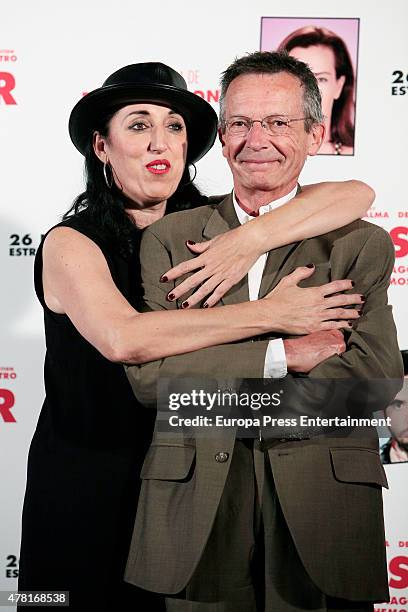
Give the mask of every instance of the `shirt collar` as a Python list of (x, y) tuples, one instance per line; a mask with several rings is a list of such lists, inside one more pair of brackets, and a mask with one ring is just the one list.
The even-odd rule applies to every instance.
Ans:
[[(298, 187), (297, 185), (289, 193), (282, 197), (267, 204), (260, 207), (259, 210), (259, 215), (262, 215), (276, 208), (285, 204), (290, 200), (295, 197)], [(243, 224), (252, 219), (256, 217), (250, 214), (241, 208), (236, 198), (234, 190), (232, 194), (234, 208), (240, 224)]]

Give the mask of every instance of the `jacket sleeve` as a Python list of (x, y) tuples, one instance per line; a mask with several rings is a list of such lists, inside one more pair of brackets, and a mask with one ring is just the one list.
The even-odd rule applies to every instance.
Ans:
[[(301, 384), (303, 399), (297, 404), (305, 407), (307, 413), (314, 414), (319, 412), (318, 402), (324, 411), (324, 416), (336, 416), (347, 408), (348, 412), (352, 416), (366, 416), (377, 410), (383, 410), (398, 392), (402, 385), (403, 377), (403, 365), (398, 345), (396, 329), (392, 314), (392, 307), (388, 304), (387, 293), (395, 257), (394, 247), (388, 233), (379, 227), (375, 232), (371, 233), (357, 255), (351, 268), (346, 273), (332, 268), (332, 280), (347, 277), (355, 281), (355, 290), (362, 293), (366, 298), (361, 316), (353, 325), (352, 332), (346, 332), (346, 351), (341, 355), (336, 355), (321, 363), (309, 373), (308, 380)], [(329, 381), (325, 386), (315, 379)], [(299, 401), (299, 390), (295, 395)], [(339, 379), (349, 379), (342, 383)], [(330, 396), (329, 402), (327, 396), (328, 391)]]
[[(239, 342), (211, 347), (181, 355), (174, 356), (151, 362), (145, 364), (125, 366), (127, 376), (136, 397), (142, 403), (155, 406), (157, 393), (156, 389), (158, 378), (174, 378), (179, 377), (216, 379), (221, 377), (225, 379), (244, 378), (263, 378), (265, 357), (268, 344), (268, 340)], [(144, 293), (145, 310), (172, 310), (177, 309), (177, 303), (166, 301), (166, 296), (170, 289), (168, 283), (160, 283), (159, 279), (163, 272), (175, 265), (172, 260), (171, 254), (152, 228), (147, 228), (143, 235), (140, 252), (142, 281)]]

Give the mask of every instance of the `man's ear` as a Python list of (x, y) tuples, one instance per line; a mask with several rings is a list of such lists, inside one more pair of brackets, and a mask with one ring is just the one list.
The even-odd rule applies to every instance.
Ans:
[(95, 154), (102, 163), (106, 163), (108, 161), (108, 157), (105, 148), (105, 143), (106, 143), (105, 139), (99, 132), (95, 131), (93, 135), (93, 147)]
[(309, 141), (308, 155), (312, 156), (316, 155), (322, 144), (324, 140), (326, 129), (324, 124), (314, 124), (311, 128), (309, 135), (310, 140)]
[(225, 135), (221, 128), (219, 126), (218, 131), (218, 137), (220, 142), (222, 146), (222, 150), (224, 157), (225, 138), (224, 140)]

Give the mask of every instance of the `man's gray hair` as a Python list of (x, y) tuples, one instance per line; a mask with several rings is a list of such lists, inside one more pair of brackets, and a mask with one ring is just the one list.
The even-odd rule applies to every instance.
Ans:
[(313, 125), (323, 123), (324, 120), (321, 107), (321, 97), (317, 81), (311, 70), (305, 63), (298, 60), (291, 56), (286, 52), (253, 52), (235, 60), (222, 74), (221, 81), (220, 110), (220, 127), (223, 132), (225, 131), (225, 97), (229, 86), (233, 80), (239, 76), (249, 74), (274, 74), (285, 72), (290, 74), (299, 79), (303, 88), (303, 104), (305, 120), (305, 131), (309, 133)]

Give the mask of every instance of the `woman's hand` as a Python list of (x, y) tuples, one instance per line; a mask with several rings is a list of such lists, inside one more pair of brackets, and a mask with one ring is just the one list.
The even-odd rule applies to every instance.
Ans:
[[(351, 289), (354, 284), (352, 280), (338, 280), (316, 287), (302, 288), (297, 285), (300, 281), (311, 276), (314, 272), (314, 268), (311, 263), (311, 267), (300, 267), (290, 274), (282, 278), (278, 284), (262, 301), (273, 300), (274, 311), (279, 313), (279, 331), (289, 334), (300, 335), (327, 330), (332, 330), (344, 328), (348, 329), (352, 327), (352, 321), (358, 319), (365, 298), (360, 294), (348, 294), (340, 293)], [(358, 304), (359, 309), (345, 307)]]
[(195, 244), (190, 241), (185, 242), (191, 252), (199, 256), (194, 259), (183, 262), (162, 275), (162, 281), (172, 281), (185, 274), (195, 273), (170, 292), (168, 299), (172, 301), (179, 298), (199, 285), (199, 289), (183, 303), (184, 309), (193, 306), (207, 298), (204, 306), (214, 306), (230, 288), (244, 277), (260, 255), (276, 248), (326, 233), (348, 224), (364, 215), (373, 201), (375, 194), (369, 186), (359, 181), (347, 181), (343, 182), (329, 182), (306, 186), (290, 202), (252, 220), (251, 222), (229, 231), (207, 242)]
[(187, 240), (186, 245), (193, 253), (198, 254), (197, 258), (182, 262), (160, 277), (163, 282), (171, 281), (187, 273), (195, 272), (171, 291), (168, 299), (172, 301), (177, 299), (195, 287), (201, 285), (183, 304), (184, 308), (193, 306), (201, 302), (206, 296), (210, 294), (203, 307), (213, 307), (229, 290), (245, 276), (262, 253), (259, 246), (247, 229), (250, 223), (248, 223), (218, 236), (206, 242), (195, 244)]

